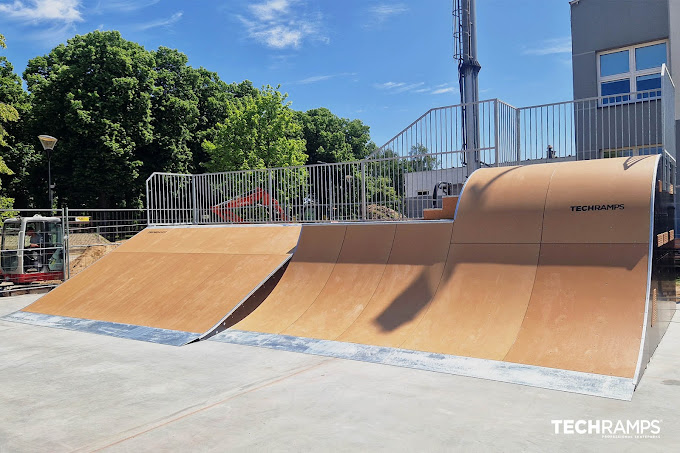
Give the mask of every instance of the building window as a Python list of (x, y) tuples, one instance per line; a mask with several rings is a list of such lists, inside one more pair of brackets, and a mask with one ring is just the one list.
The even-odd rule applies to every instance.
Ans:
[(611, 158), (622, 157), (641, 156), (661, 154), (664, 148), (660, 145), (644, 145), (644, 146), (602, 150), (602, 158)]
[(667, 41), (657, 41), (599, 53), (597, 58), (598, 82), (598, 89), (601, 100), (601, 105), (608, 105), (659, 97), (661, 93), (661, 65), (667, 62)]

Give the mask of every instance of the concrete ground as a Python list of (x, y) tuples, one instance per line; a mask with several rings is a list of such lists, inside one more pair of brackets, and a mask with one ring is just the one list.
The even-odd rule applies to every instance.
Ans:
[[(676, 316), (630, 403), (409, 369), (212, 342), (176, 347), (0, 321), (0, 452), (41, 451), (426, 451), (662, 451), (675, 450), (680, 443), (680, 316)], [(658, 420), (659, 438), (611, 439), (595, 434), (555, 434), (551, 420)], [(0, 297), (0, 316), (21, 309), (39, 296)]]

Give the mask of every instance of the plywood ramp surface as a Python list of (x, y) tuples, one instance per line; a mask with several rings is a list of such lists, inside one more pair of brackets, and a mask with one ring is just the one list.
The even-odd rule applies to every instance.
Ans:
[[(72, 279), (66, 282), (28, 307), (23, 311), (201, 333), (205, 332), (222, 319), (229, 311), (262, 283), (266, 278), (289, 259), (288, 251), (295, 247), (300, 229), (294, 226), (273, 228), (251, 227), (164, 229), (165, 233), (155, 233), (148, 229), (128, 242), (129, 247), (120, 247)], [(229, 246), (216, 246), (222, 253), (203, 253), (209, 242), (219, 243), (221, 236)], [(275, 238), (276, 243), (272, 253), (263, 254), (263, 244), (270, 244)], [(172, 239), (189, 242), (182, 247), (173, 245)], [(245, 238), (244, 243), (236, 243), (234, 239)]]
[(632, 378), (635, 372), (641, 341), (647, 287), (648, 247), (644, 244), (542, 244), (536, 280), (528, 309), (516, 342), (505, 357), (506, 361), (547, 367)]
[(305, 225), (302, 229), (298, 246), (289, 265), (280, 281), (265, 301), (243, 320), (233, 326), (234, 329), (246, 330), (270, 333), (280, 333), (292, 325), (314, 302), (326, 284), (338, 259), (343, 243), (347, 227), (346, 225)]
[(515, 340), (528, 306), (534, 281), (539, 252), (539, 244), (452, 244), (441, 283), (430, 308), (414, 335), (403, 344), (403, 348), (416, 350), (496, 360), (502, 360)]
[(441, 280), (451, 235), (452, 223), (440, 223), (436, 224), (402, 224), (396, 226), (394, 241), (386, 267), (372, 297), (358, 318), (337, 340), (348, 342), (393, 347), (399, 347), (410, 336), (425, 314)]
[(594, 160), (577, 162), (570, 165), (559, 164), (551, 180), (545, 208), (542, 242), (547, 243), (584, 243), (601, 244), (632, 243), (649, 244), (651, 199), (654, 173), (657, 161), (656, 156), (641, 156), (628, 158)]
[(467, 182), (458, 203), (458, 212), (454, 227), (453, 241), (457, 243), (488, 243), (507, 244), (526, 243), (535, 244), (540, 242), (541, 238), (543, 212), (550, 179), (558, 164), (542, 164), (523, 167), (510, 167), (483, 169), (475, 172)]
[(216, 227), (182, 228), (147, 228), (115, 250), (122, 252), (213, 253), (240, 254), (290, 254), (298, 241), (300, 230), (299, 226), (282, 225), (284, 226), (238, 226)]
[(325, 285), (314, 302), (290, 327), (282, 332), (287, 335), (327, 339), (336, 339), (357, 319), (373, 295), (384, 272), (392, 248), (396, 227), (393, 223), (381, 225), (348, 225), (342, 247), (337, 261)]

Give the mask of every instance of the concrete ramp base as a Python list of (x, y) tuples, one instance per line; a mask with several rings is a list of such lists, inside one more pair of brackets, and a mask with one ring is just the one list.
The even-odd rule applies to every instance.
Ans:
[(58, 328), (136, 340), (169, 345), (176, 346), (182, 346), (195, 340), (201, 334), (181, 331), (126, 324), (67, 317), (28, 312), (18, 311), (1, 318), (4, 320), (44, 327)]
[(383, 364), (496, 381), (508, 383), (628, 401), (632, 399), (635, 386), (634, 379), (549, 368), (506, 362), (385, 347), (273, 334), (233, 330), (227, 330), (212, 337), (210, 341), (258, 347), (301, 353)]

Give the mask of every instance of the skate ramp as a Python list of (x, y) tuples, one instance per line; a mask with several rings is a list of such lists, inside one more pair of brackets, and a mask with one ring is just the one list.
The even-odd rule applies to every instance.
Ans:
[[(278, 288), (250, 315), (214, 340), (387, 363), (630, 400), (632, 392), (668, 324), (653, 316), (652, 294), (660, 291), (651, 268), (660, 250), (650, 238), (653, 230), (672, 228), (670, 223), (652, 222), (652, 217), (662, 218), (657, 200), (663, 195), (656, 178), (659, 156), (482, 169), (469, 178), (459, 202), (456, 222), (364, 225), (304, 226), (299, 249), (304, 249), (309, 238), (334, 237), (327, 257), (308, 255), (303, 260), (294, 257)], [(286, 311), (295, 296), (288, 288), (318, 262), (324, 271), (309, 293), (297, 288), (303, 302)], [(666, 303), (662, 316), (666, 321), (673, 310)], [(281, 310), (285, 311), (285, 321), (278, 323)]]
[(299, 246), (280, 282), (265, 301), (243, 320), (233, 325), (233, 329), (310, 338), (319, 338), (394, 347), (399, 347), (421, 319), (441, 279), (452, 230), (451, 222), (439, 223), (398, 223), (363, 225), (305, 225), (302, 229)]
[(14, 320), (102, 333), (169, 344), (183, 344), (212, 329), (234, 308), (245, 300), (288, 261), (299, 237), (300, 226), (237, 226), (213, 228), (149, 228), (143, 231), (91, 266), (21, 311), (9, 316)]

